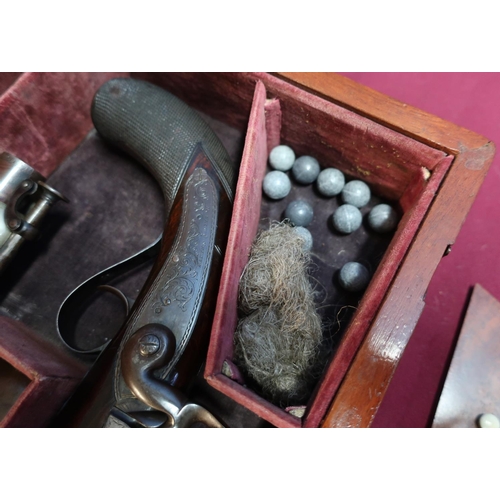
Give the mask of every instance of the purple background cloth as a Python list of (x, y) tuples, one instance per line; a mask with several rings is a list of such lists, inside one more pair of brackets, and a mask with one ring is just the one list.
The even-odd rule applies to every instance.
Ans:
[(473, 286), (478, 282), (496, 298), (500, 300), (500, 153), (500, 73), (341, 73), (353, 80), (396, 99), (478, 133), (495, 143), (497, 152), (486, 178), (450, 254), (441, 261), (429, 286), (425, 301), (426, 306), (392, 380), (382, 404), (373, 423), (373, 427), (425, 427), (431, 425)]

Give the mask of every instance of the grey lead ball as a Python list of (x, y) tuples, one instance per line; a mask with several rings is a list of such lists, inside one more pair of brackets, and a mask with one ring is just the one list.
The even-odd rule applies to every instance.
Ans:
[(292, 171), (295, 178), (299, 183), (304, 184), (310, 184), (314, 182), (317, 178), (319, 174), (320, 170), (320, 166), (317, 160), (310, 156), (302, 156), (296, 159), (292, 167)]
[(300, 226), (298, 226), (294, 228), (294, 229), (304, 241), (304, 250), (309, 252), (312, 248), (313, 243), (313, 239), (311, 234), (309, 230), (304, 227)]
[(301, 200), (296, 200), (289, 203), (285, 211), (285, 217), (289, 219), (295, 226), (299, 226), (306, 227), (312, 222), (314, 214), (312, 206), (308, 202)]
[(271, 167), (277, 170), (285, 172), (291, 169), (293, 165), (296, 158), (293, 149), (286, 145), (278, 145), (271, 150), (269, 157), (269, 163)]
[(333, 213), (332, 220), (334, 228), (338, 231), (345, 234), (349, 234), (356, 230), (361, 226), (362, 220), (362, 215), (359, 209), (352, 205), (346, 204), (342, 205)]
[(362, 181), (358, 180), (354, 180), (345, 184), (341, 194), (343, 202), (354, 206), (360, 208), (366, 205), (370, 201), (371, 193), (370, 189), (367, 184)]
[(392, 231), (396, 226), (398, 222), (398, 216), (396, 212), (390, 205), (386, 204), (379, 204), (372, 208), (368, 215), (368, 222), (371, 228), (375, 231), (381, 233), (387, 233)]
[(364, 290), (368, 284), (370, 279), (370, 274), (366, 267), (359, 263), (355, 262), (349, 262), (342, 267), (339, 274), (339, 284), (346, 290), (352, 292), (358, 292)]
[(274, 170), (266, 174), (263, 181), (263, 189), (264, 193), (272, 199), (277, 200), (281, 199), (287, 196), (291, 189), (291, 182), (288, 176), (283, 172)]
[(319, 192), (323, 195), (329, 197), (335, 196), (339, 194), (342, 190), (345, 184), (345, 179), (344, 175), (340, 170), (333, 168), (327, 168), (321, 171), (317, 179), (317, 187)]

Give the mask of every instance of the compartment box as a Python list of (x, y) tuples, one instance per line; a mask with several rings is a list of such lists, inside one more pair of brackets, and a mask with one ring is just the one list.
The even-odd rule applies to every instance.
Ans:
[[(391, 100), (337, 76), (305, 75), (283, 75), (295, 84), (267, 75), (261, 75), (255, 94), (241, 167), (230, 235), (205, 375), (210, 384), (271, 423), (279, 427), (368, 426), (376, 413), (392, 375), (424, 306), (425, 291), (437, 265), (454, 240), (493, 156), (494, 148), (486, 139)], [(267, 170), (266, 161), (269, 150), (279, 143), (291, 145), (298, 156), (308, 154), (316, 157), (323, 167), (333, 166), (342, 170), (349, 179), (357, 178), (368, 182), (375, 195), (398, 206), (402, 216), (398, 227), (382, 257), (372, 263), (376, 270), (368, 287), (332, 353), (330, 361), (309, 401), (301, 418), (273, 405), (239, 381), (224, 374), (224, 363), (232, 363), (233, 335), (237, 322), (238, 281), (247, 261), (251, 244), (262, 216), (279, 215), (285, 207), (271, 208), (266, 201), (260, 209), (262, 180)], [(325, 249), (319, 259), (324, 265), (339, 268), (343, 262), (334, 255), (337, 250), (330, 234), (324, 241)], [(358, 242), (344, 261), (369, 257)], [(297, 83), (308, 87), (299, 89)]]
[(0, 427), (44, 427), (50, 424), (51, 419), (75, 389), (85, 373), (85, 366), (76, 362), (64, 353), (53, 350), (52, 346), (21, 323), (5, 317), (0, 317)]
[[(163, 87), (204, 113), (246, 135), (226, 256), (205, 370), (208, 384), (277, 427), (369, 426), (381, 402), (388, 384), (423, 308), (426, 288), (442, 256), (454, 241), (492, 160), (495, 148), (485, 138), (393, 100), (335, 74), (201, 73), (131, 73), (133, 77), (144, 79)], [(266, 172), (268, 151), (280, 142), (292, 146), (297, 155), (308, 154), (317, 158), (323, 168), (330, 166), (341, 169), (349, 179), (360, 179), (368, 182), (376, 199), (386, 200), (398, 207), (401, 217), (397, 230), (388, 240), (380, 241), (379, 254), (370, 260), (374, 272), (369, 286), (359, 302), (348, 299), (356, 310), (343, 326), (326, 367), (301, 417), (271, 404), (249, 388), (224, 374), (224, 364), (232, 361), (234, 332), (237, 321), (237, 286), (254, 237), (263, 217), (280, 218), (282, 207), (262, 198), (262, 179)], [(93, 94), (102, 82), (112, 77), (129, 74), (98, 73), (54, 74), (23, 74), (0, 100), (0, 148), (18, 156), (45, 175), (50, 174), (84, 139), (92, 127), (88, 110)], [(327, 245), (335, 236), (324, 223), (325, 249), (317, 255), (318, 261), (331, 274), (327, 279), (330, 287), (340, 260)], [(350, 261), (366, 255), (371, 235), (363, 233), (361, 239), (348, 248)], [(325, 205), (323, 223), (331, 208)], [(315, 233), (322, 235), (319, 225)]]

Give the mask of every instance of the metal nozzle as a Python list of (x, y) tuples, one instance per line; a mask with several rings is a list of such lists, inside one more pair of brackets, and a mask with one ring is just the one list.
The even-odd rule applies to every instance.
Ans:
[(38, 172), (20, 159), (9, 153), (4, 152), (0, 154), (0, 273), (5, 269), (17, 252), (23, 241), (36, 239), (39, 235), (38, 227), (50, 208), (59, 200), (68, 202), (67, 198), (56, 190), (45, 183), (45, 178)]

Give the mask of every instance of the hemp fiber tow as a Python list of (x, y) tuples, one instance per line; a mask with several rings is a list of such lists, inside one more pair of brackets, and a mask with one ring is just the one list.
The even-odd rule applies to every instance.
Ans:
[(269, 229), (258, 234), (253, 244), (249, 260), (240, 280), (239, 289), (239, 304), (241, 316), (235, 334), (235, 361), (245, 374), (258, 385), (263, 396), (275, 404), (285, 406), (305, 404), (318, 376), (318, 366), (321, 355), (322, 325), (314, 303), (314, 292), (308, 276), (308, 268), (311, 263), (310, 253), (305, 250), (303, 238), (287, 223), (273, 222)]

